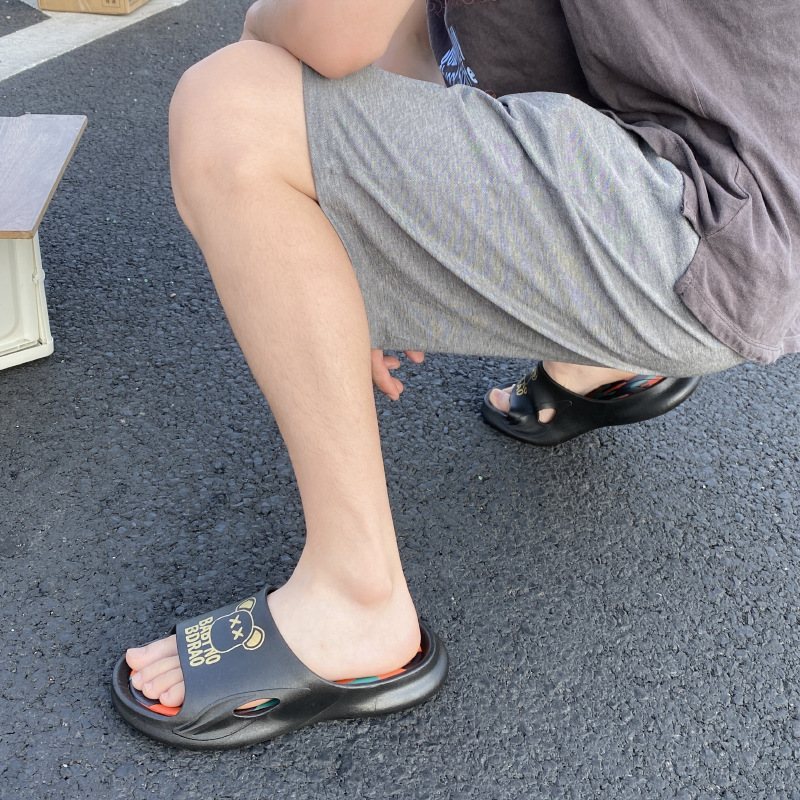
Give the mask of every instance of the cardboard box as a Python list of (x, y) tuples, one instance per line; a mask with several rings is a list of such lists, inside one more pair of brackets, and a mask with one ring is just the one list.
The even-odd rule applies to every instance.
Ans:
[(145, 4), (149, 0), (37, 0), (40, 9), (44, 11), (84, 12), (89, 13), (121, 15), (128, 14)]

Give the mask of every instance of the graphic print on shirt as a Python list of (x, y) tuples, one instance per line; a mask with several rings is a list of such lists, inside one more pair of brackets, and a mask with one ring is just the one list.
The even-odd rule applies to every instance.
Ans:
[(476, 86), (478, 81), (473, 72), (465, 63), (464, 56), (455, 31), (451, 25), (447, 29), (452, 46), (442, 58), (439, 66), (445, 82), (449, 86), (460, 84), (471, 86)]

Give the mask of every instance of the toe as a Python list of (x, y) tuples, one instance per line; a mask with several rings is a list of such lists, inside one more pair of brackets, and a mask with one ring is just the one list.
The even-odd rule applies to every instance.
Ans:
[[(163, 703), (165, 697), (172, 699), (174, 689), (179, 685), (183, 686), (183, 676), (179, 667), (156, 676), (151, 680), (145, 682), (141, 690), (144, 695), (152, 699), (160, 699)], [(166, 705), (181, 705), (182, 700), (177, 703), (164, 703)]]
[[(510, 410), (511, 393), (515, 389), (515, 385), (501, 389), (495, 388), (491, 390), (489, 397), (489, 401), (493, 407), (502, 413), (507, 415)], [(546, 424), (552, 421), (555, 415), (554, 409), (544, 409), (538, 412), (538, 419), (541, 424)]]
[(177, 641), (174, 635), (165, 639), (159, 640), (142, 647), (129, 649), (126, 654), (126, 660), (130, 668), (136, 671), (141, 671), (162, 659), (177, 656)]
[(185, 685), (182, 679), (180, 681), (159, 696), (159, 700), (163, 705), (171, 707), (181, 707), (185, 698)]
[(142, 647), (129, 649), (126, 654), (127, 663), (133, 672), (132, 685), (153, 701), (157, 699), (164, 705), (176, 707), (182, 705), (184, 694), (183, 675), (180, 666), (180, 660), (177, 653), (177, 644), (175, 635), (166, 639), (157, 641)]
[(511, 390), (515, 387), (511, 386), (504, 389), (495, 388), (491, 390), (489, 397), (489, 401), (493, 407), (504, 414), (508, 414), (510, 407), (510, 398)]
[[(133, 678), (133, 685), (141, 690), (146, 685), (161, 680), (163, 676), (176, 671), (180, 672), (180, 659), (176, 656), (162, 659), (137, 672)], [(158, 693), (160, 694), (174, 684), (177, 680), (174, 680), (168, 685), (162, 687)], [(182, 674), (176, 679), (182, 681)]]

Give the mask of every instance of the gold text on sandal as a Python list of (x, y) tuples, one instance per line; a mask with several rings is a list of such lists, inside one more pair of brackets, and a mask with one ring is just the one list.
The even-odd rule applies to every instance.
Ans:
[(217, 663), (224, 654), (238, 647), (242, 647), (247, 650), (254, 650), (261, 646), (265, 637), (263, 629), (255, 625), (251, 612), (255, 604), (255, 598), (248, 598), (240, 603), (233, 613), (214, 618), (213, 616), (202, 619), (197, 625), (188, 626), (185, 630), (185, 638), (191, 668)]

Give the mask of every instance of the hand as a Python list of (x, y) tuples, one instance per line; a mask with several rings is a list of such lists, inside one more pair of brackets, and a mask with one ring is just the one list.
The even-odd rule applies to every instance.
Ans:
[[(397, 369), (400, 365), (400, 361), (396, 356), (385, 355), (382, 349), (372, 349), (371, 355), (372, 379), (375, 386), (392, 400), (397, 400), (404, 389), (403, 383), (390, 374), (390, 370)], [(424, 359), (424, 353), (420, 351), (404, 351), (406, 356), (415, 363), (421, 363)]]

